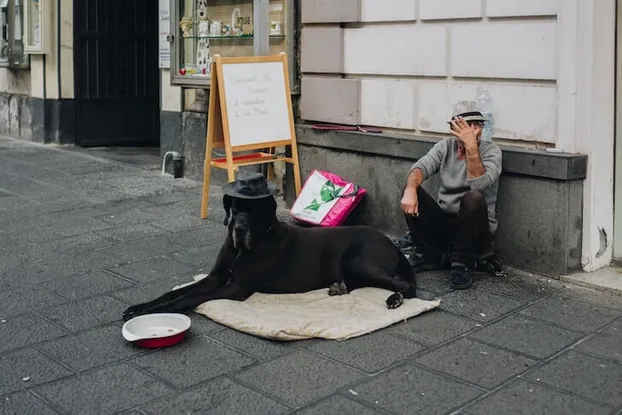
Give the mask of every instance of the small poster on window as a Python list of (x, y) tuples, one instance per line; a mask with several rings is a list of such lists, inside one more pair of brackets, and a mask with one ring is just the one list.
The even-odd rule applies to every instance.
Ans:
[(159, 0), (159, 68), (170, 69), (170, 60), (171, 46), (168, 37), (170, 30), (170, 4), (169, 0)]

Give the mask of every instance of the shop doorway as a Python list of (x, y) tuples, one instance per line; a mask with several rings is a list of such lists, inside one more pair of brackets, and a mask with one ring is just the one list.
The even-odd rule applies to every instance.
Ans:
[(81, 147), (106, 146), (159, 146), (160, 84), (160, 74), (158, 64), (158, 9), (156, 0), (74, 0), (74, 59), (76, 142)]

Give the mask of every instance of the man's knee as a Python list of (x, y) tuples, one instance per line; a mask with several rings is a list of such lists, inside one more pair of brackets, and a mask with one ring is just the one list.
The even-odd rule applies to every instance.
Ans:
[(482, 192), (472, 190), (467, 192), (462, 198), (461, 203), (461, 208), (467, 211), (471, 212), (476, 211), (482, 209), (486, 209), (487, 207), (485, 198)]

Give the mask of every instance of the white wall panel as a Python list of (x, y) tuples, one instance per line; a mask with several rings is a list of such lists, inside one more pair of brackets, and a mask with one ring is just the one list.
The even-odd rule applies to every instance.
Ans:
[(450, 19), (471, 18), (482, 17), (482, 4), (481, 0), (420, 0), (420, 17), (422, 20), (435, 19)]
[[(551, 86), (510, 85), (493, 83), (489, 85), (489, 90), (494, 102), (494, 119), (493, 136), (499, 138), (555, 143), (557, 116), (556, 111), (556, 87)], [(417, 127), (423, 131), (448, 133), (447, 121), (451, 116), (454, 104), (461, 100), (472, 100), (476, 98), (478, 83), (472, 83), (441, 82), (424, 82), (417, 87), (418, 95), (416, 99), (418, 104), (418, 112)]]
[(361, 0), (301, 0), (301, 19), (302, 23), (330, 23), (353, 22), (360, 21), (361, 5)]
[(509, 22), (501, 21), (492, 23), (484, 23), (462, 24), (451, 27), (451, 72), (452, 76), (469, 77), (478, 77), (555, 80), (557, 71), (556, 65), (557, 59), (557, 22), (540, 21), (532, 22)]
[(301, 71), (307, 73), (343, 73), (343, 29), (337, 26), (326, 27), (322, 26), (314, 27), (304, 27), (301, 32), (301, 47), (305, 52), (301, 57)]
[(301, 82), (301, 98), (300, 105), (301, 117), (306, 120), (311, 120), (320, 122), (339, 123), (349, 125), (356, 125), (360, 123), (360, 80), (354, 79), (345, 79), (338, 77), (312, 76), (303, 76)]
[(416, 19), (416, 0), (362, 0), (361, 11), (361, 20), (364, 22), (377, 22), (400, 21), (412, 21)]
[(344, 67), (346, 73), (363, 74), (396, 75), (442, 76), (447, 75), (446, 60), (446, 28), (438, 25), (417, 25), (413, 23), (407, 24), (376, 25), (360, 28), (346, 29), (344, 35)]
[(487, 16), (492, 17), (503, 17), (526, 16), (557, 15), (558, 11), (558, 0), (487, 0)]
[(415, 81), (407, 80), (396, 80), (366, 79), (361, 81), (361, 123), (364, 125), (370, 125), (403, 129), (414, 129), (415, 113)]

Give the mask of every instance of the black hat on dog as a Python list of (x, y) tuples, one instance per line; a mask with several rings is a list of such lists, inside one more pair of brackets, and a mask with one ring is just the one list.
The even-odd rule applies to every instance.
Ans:
[(226, 184), (222, 186), (222, 190), (226, 195), (237, 198), (248, 199), (259, 199), (273, 196), (276, 190), (276, 184), (272, 182), (267, 181), (263, 174), (259, 173), (241, 172), (237, 180)]

